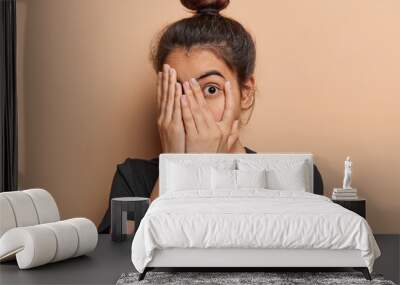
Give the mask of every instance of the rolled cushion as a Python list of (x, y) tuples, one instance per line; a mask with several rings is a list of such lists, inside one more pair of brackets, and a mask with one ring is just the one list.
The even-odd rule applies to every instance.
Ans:
[(55, 201), (49, 192), (43, 189), (29, 189), (27, 190), (21, 191), (29, 195), (33, 202), (38, 216), (39, 224), (54, 222), (60, 220), (59, 212)]
[(55, 201), (49, 192), (43, 189), (27, 189), (29, 190), (5, 192), (0, 193), (0, 237), (8, 230), (15, 227), (31, 226), (33, 225), (59, 221), (60, 218), (58, 209)]
[(79, 240), (77, 249), (74, 255), (74, 257), (85, 254), (95, 249), (98, 241), (98, 236), (97, 229), (94, 223), (88, 219), (84, 218), (74, 218), (63, 221), (70, 224), (75, 228), (76, 232), (77, 230)]
[(6, 259), (7, 260), (11, 258), (16, 254), (17, 262), (20, 269), (26, 269), (48, 263), (52, 260), (56, 252), (57, 246), (57, 242), (53, 232), (48, 228), (41, 225), (34, 225), (36, 226), (20, 227), (14, 228), (6, 232), (0, 239), (0, 260)]
[(55, 236), (57, 244), (56, 252), (51, 262), (54, 262), (66, 259), (74, 256), (78, 248), (79, 242), (79, 238), (78, 233), (70, 224), (65, 221), (55, 222), (42, 225), (48, 228), (52, 231)]
[(29, 195), (21, 191), (14, 191), (10, 192), (5, 192), (1, 193), (1, 196), (7, 199), (13, 211), (15, 218), (17, 228), (18, 227), (30, 226), (38, 224), (39, 222), (35, 207), (32, 200)]
[(83, 218), (75, 218), (46, 224), (24, 227), (19, 227), (8, 230), (0, 239), (0, 261), (8, 259), (14, 255), (16, 255), (17, 262), (20, 269), (26, 269), (42, 265), (47, 263), (54, 262), (85, 254), (91, 251), (96, 247), (98, 239), (96, 226), (90, 220)]
[(13, 210), (8, 199), (7, 199), (1, 195), (0, 196), (0, 237), (7, 231), (17, 226), (16, 224), (16, 220), (14, 215)]

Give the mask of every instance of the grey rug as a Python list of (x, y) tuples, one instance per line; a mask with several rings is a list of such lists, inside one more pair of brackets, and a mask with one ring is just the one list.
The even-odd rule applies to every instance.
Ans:
[(145, 280), (138, 281), (139, 273), (123, 273), (116, 284), (118, 285), (149, 284), (155, 284), (159, 285), (168, 284), (174, 285), (193, 284), (211, 284), (215, 285), (220, 284), (226, 285), (237, 284), (263, 284), (274, 285), (279, 284), (286, 285), (309, 284), (329, 284), (327, 285), (363, 284), (396, 285), (392, 281), (386, 280), (381, 275), (373, 274), (371, 276), (373, 280), (371, 281), (366, 280), (361, 272), (163, 272), (151, 271), (146, 274)]

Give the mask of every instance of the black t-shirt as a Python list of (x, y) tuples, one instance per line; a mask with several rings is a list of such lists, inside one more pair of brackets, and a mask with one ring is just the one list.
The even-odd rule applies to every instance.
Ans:
[[(110, 203), (112, 198), (121, 197), (149, 197), (159, 175), (159, 157), (148, 160), (144, 159), (137, 159), (127, 158), (122, 164), (118, 164), (116, 172), (113, 179), (109, 199), (109, 206), (98, 228), (98, 233), (109, 233), (110, 229), (111, 214)], [(316, 166), (314, 164), (314, 193), (322, 195), (323, 193), (323, 184), (321, 175)], [(246, 153), (257, 153), (245, 146), (244, 146)], [(128, 214), (128, 219), (133, 219), (133, 214)]]

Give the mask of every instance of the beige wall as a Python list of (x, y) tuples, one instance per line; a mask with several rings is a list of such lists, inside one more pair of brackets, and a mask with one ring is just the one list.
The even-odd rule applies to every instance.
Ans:
[[(341, 186), (343, 161), (347, 154), (353, 158), (354, 185), (367, 200), (367, 218), (376, 233), (400, 233), (400, 126), (400, 16), (400, 1), (391, 0), (287, 1), (256, 1), (234, 0), (225, 13), (242, 22), (255, 37), (258, 54), (256, 73), (259, 90), (251, 123), (243, 131), (241, 137), (244, 144), (259, 152), (312, 152), (322, 173), (328, 196), (333, 186)], [(107, 204), (107, 199), (116, 165), (128, 157), (149, 158), (159, 155), (160, 147), (156, 125), (155, 77), (148, 59), (150, 41), (155, 33), (167, 23), (188, 15), (177, 0), (67, 0), (17, 0), (18, 30), (18, 91), (20, 110), (20, 187), (44, 187), (52, 193), (57, 201), (63, 217), (86, 216), (99, 223)]]

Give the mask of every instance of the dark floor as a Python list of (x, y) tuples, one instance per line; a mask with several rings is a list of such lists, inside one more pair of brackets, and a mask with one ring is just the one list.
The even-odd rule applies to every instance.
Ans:
[[(55, 263), (50, 264), (27, 270), (19, 270), (16, 261), (0, 264), (0, 285), (13, 284), (115, 284), (122, 273), (135, 271), (130, 258), (131, 240), (118, 243), (112, 242), (109, 235), (99, 235), (99, 244), (95, 251), (87, 255)], [(383, 255), (376, 260), (374, 267), (374, 273), (380, 273), (384, 275), (385, 279), (391, 280), (398, 284), (400, 283), (400, 235), (375, 235), (376, 239)]]
[(400, 235), (375, 235), (375, 238), (378, 244), (381, 251), (381, 256), (375, 261), (374, 268), (374, 272), (380, 273), (384, 275), (385, 279), (391, 280), (397, 284), (400, 284)]

